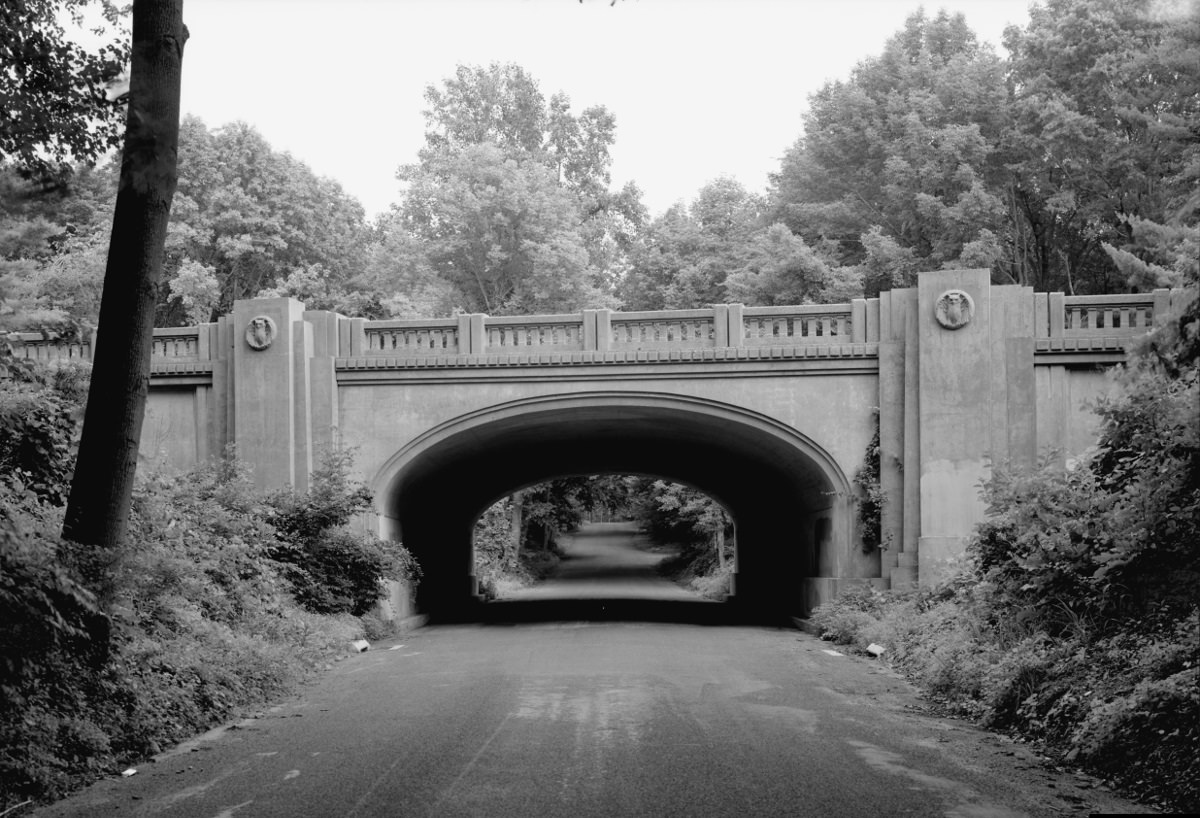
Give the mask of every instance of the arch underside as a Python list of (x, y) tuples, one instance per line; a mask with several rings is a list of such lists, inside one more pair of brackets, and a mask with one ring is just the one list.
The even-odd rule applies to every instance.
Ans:
[(844, 547), (850, 536), (849, 487), (839, 467), (819, 448), (789, 427), (765, 417), (714, 402), (656, 395), (596, 394), (545, 398), (514, 403), (452, 421), (415, 440), (386, 465), (374, 483), (385, 535), (402, 539), (422, 565), (423, 577), (417, 596), (422, 610), (436, 613), (468, 603), (474, 590), (471, 530), (479, 514), (496, 499), (525, 486), (560, 476), (611, 473), (647, 474), (689, 484), (715, 497), (736, 520), (738, 549), (735, 593), (738, 603), (798, 612), (801, 579), (818, 574), (825, 550)]

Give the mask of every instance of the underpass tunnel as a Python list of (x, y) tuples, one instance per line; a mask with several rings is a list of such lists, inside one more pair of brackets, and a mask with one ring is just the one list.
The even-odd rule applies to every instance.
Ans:
[(473, 574), (472, 534), (474, 521), (494, 500), (524, 487), (561, 476), (614, 473), (651, 475), (693, 486), (719, 501), (733, 516), (737, 532), (736, 570), (732, 599), (738, 606), (801, 615), (803, 578), (831, 570), (850, 539), (853, 527), (848, 484), (838, 468), (812, 443), (768, 419), (715, 405), (615, 398), (553, 401), (506, 410), (448, 425), (397, 456), (376, 483), (382, 535), (402, 541), (418, 560), (423, 573), (417, 592), (417, 608), (433, 615), (452, 614), (476, 602)]

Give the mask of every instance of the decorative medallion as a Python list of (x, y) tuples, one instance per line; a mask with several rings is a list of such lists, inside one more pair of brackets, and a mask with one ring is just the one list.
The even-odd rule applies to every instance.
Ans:
[(973, 319), (975, 307), (973, 300), (967, 292), (959, 289), (952, 289), (944, 292), (940, 295), (935, 303), (935, 316), (939, 324), (944, 328), (951, 330), (956, 330), (968, 324)]
[(246, 342), (253, 350), (264, 350), (270, 346), (276, 335), (276, 325), (272, 318), (264, 315), (260, 315), (250, 320), (245, 333)]

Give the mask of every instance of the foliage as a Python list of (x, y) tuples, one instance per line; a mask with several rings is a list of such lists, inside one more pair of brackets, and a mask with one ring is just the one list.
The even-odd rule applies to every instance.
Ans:
[(889, 545), (882, 530), (882, 512), (887, 496), (882, 488), (880, 476), (880, 434), (877, 422), (873, 436), (867, 447), (863, 463), (856, 472), (852, 482), (862, 490), (862, 496), (858, 498), (857, 513), (863, 548), (868, 551), (877, 548), (885, 548)]
[(228, 717), (241, 709), (278, 695), (308, 672), (343, 653), (361, 628), (353, 618), (312, 615), (297, 607), (268, 553), (276, 538), (261, 500), (238, 469), (224, 463), (177, 476), (157, 474), (142, 482), (136, 494), (128, 545), (109, 565), (103, 606), (88, 576), (87, 555), (50, 534), (61, 526), (61, 511), (10, 482), (3, 489), (0, 524), (0, 599), (5, 621), (0, 670), (0, 808), (31, 798), (47, 801)]
[(371, 494), (365, 485), (353, 483), (348, 476), (353, 452), (335, 448), (327, 453), (321, 465), (312, 472), (310, 490), (302, 495), (288, 488), (268, 497), (271, 524), (281, 541), (269, 550), (269, 557), (280, 564), (297, 600), (308, 610), (324, 614), (349, 613), (356, 615), (366, 614), (384, 594), (383, 580), (411, 581), (418, 576), (419, 571), (409, 552), (397, 543), (382, 540), (368, 532), (354, 532), (348, 527), (354, 517), (370, 509)]
[[(319, 176), (289, 154), (275, 151), (252, 126), (239, 121), (211, 131), (196, 117), (188, 116), (180, 123), (179, 180), (166, 247), (167, 257), (165, 276), (170, 286), (159, 306), (159, 324), (178, 325), (198, 314), (208, 320), (231, 309), (234, 299), (254, 297), (259, 294), (304, 295), (310, 309), (336, 308), (345, 282), (361, 269), (367, 234), (362, 206), (335, 182)], [(295, 281), (288, 287), (289, 276), (319, 277), (321, 286), (298, 292)]]
[[(348, 643), (369, 627), (373, 634), (385, 631), (378, 619), (311, 613), (297, 601), (320, 600), (326, 608), (357, 610), (377, 597), (381, 576), (415, 576), (416, 567), (400, 546), (350, 534), (343, 527), (361, 509), (367, 493), (347, 479), (348, 453), (334, 453), (317, 474), (311, 493), (263, 495), (254, 489), (245, 467), (231, 457), (179, 474), (151, 472), (142, 477), (135, 492), (128, 539), (116, 553), (84, 548), (53, 535), (62, 525), (61, 501), (70, 475), (76, 422), (87, 387), (87, 369), (6, 359), (0, 388), (5, 462), (0, 483), (0, 669), (0, 811), (28, 798), (47, 801), (278, 694), (334, 657), (346, 654)], [(311, 564), (278, 561), (302, 548)], [(347, 564), (333, 564), (332, 555), (349, 557)]]
[(496, 314), (562, 312), (606, 305), (605, 295), (594, 283), (575, 198), (557, 182), (549, 169), (535, 160), (509, 157), (496, 145), (485, 143), (431, 154), (421, 165), (403, 169), (400, 177), (408, 183), (404, 212), (407, 224), (425, 243), (428, 259), (440, 276), (455, 288), (460, 306), (470, 311)]
[[(110, 0), (8, 0), (0, 13), (0, 75), (5, 76), (5, 100), (0, 116), (0, 160), (14, 160), (27, 174), (47, 180), (60, 180), (69, 175), (71, 162), (95, 160), (119, 144), (124, 111), (107, 98), (106, 86), (120, 74), (129, 61), (130, 45), (118, 5)], [(113, 38), (94, 50), (81, 47), (67, 33), (61, 15), (65, 11), (75, 31), (87, 26), (93, 34)]]
[(1029, 26), (1005, 31), (1005, 45), (1011, 54), (1009, 82), (1012, 88), (1011, 124), (1004, 132), (1001, 147), (1012, 175), (1009, 196), (1013, 235), (1020, 239), (1012, 254), (1015, 279), (1048, 289), (1052, 285), (1071, 291), (1103, 291), (1150, 284), (1144, 276), (1132, 275), (1121, 252), (1154, 263), (1132, 236), (1137, 219), (1165, 224), (1178, 217), (1194, 227), (1197, 214), (1195, 190), (1200, 152), (1194, 125), (1198, 110), (1196, 89), (1200, 74), (1200, 20), (1188, 4), (1168, 5), (1145, 0), (1048, 0), (1031, 8)]
[[(630, 183), (618, 192), (609, 190), (611, 156), (616, 120), (603, 106), (591, 106), (575, 116), (565, 93), (544, 98), (535, 79), (518, 65), (493, 63), (489, 67), (458, 65), (454, 76), (426, 89), (426, 145), (420, 150), (418, 163), (401, 167), (397, 176), (409, 186), (394, 218), (386, 220), (391, 234), (418, 239), (419, 253), (407, 254), (403, 268), (410, 274), (422, 271), (421, 257), (452, 290), (456, 307), (495, 314), (519, 312), (561, 312), (612, 305), (611, 289), (627, 267), (626, 258), (646, 215), (638, 189)], [(446, 294), (425, 286), (423, 296)]]
[(77, 337), (96, 326), (116, 184), (113, 173), (81, 167), (74, 168), (69, 178), (51, 187), (24, 179), (13, 166), (0, 165), (0, 329), (49, 332)]
[(860, 267), (868, 296), (895, 286), (910, 286), (916, 270), (949, 267), (990, 267), (998, 281), (1080, 293), (1173, 286), (1182, 281), (1174, 252), (1166, 257), (1145, 238), (1163, 225), (1187, 225), (1193, 236), (1200, 201), (1197, 197), (1196, 86), (1200, 80), (1199, 19), (1185, 7), (1142, 0), (1051, 0), (1032, 6), (1029, 25), (1005, 31), (1006, 61), (978, 41), (961, 15), (915, 13), (877, 56), (859, 63), (847, 80), (832, 81), (811, 97), (803, 132), (772, 178), (771, 214), (811, 244), (832, 243), (837, 263)]
[(487, 599), (503, 598), (513, 591), (526, 587), (548, 576), (559, 564), (562, 554), (554, 535), (563, 530), (531, 524), (531, 519), (557, 504), (553, 484), (560, 481), (552, 481), (507, 496), (488, 507), (476, 522), (473, 533), (476, 578), (479, 584), (479, 592)]
[[(625, 309), (689, 309), (727, 301), (726, 278), (732, 270), (740, 269), (749, 250), (747, 244), (761, 223), (762, 198), (751, 193), (735, 180), (723, 177), (705, 184), (688, 208), (678, 203), (650, 225), (631, 256), (631, 268), (619, 290)], [(757, 271), (776, 256), (794, 254), (793, 247), (765, 244), (760, 247), (755, 267), (744, 275), (748, 280), (741, 285), (744, 291), (754, 291)], [(787, 266), (788, 260), (779, 260), (776, 265)]]
[[(857, 266), (867, 258), (868, 236), (875, 229), (912, 253), (924, 270), (958, 262), (967, 246), (998, 230), (1004, 206), (993, 184), (1001, 173), (996, 148), (1007, 98), (1002, 61), (969, 30), (962, 15), (941, 12), (931, 20), (920, 10), (907, 19), (904, 29), (889, 39), (881, 55), (859, 63), (848, 81), (832, 81), (811, 97), (803, 135), (787, 153), (773, 182), (772, 212), (808, 242), (833, 241), (838, 263)], [(869, 296), (900, 282), (894, 278), (868, 287)], [(879, 282), (879, 271), (868, 276)]]
[(735, 545), (732, 518), (718, 502), (703, 492), (674, 482), (644, 478), (633, 478), (631, 502), (634, 518), (656, 543), (678, 547), (679, 552), (659, 565), (662, 573), (710, 597), (720, 598), (728, 593), (733, 564), (732, 556)]
[(31, 361), (13, 358), (9, 353), (0, 356), (0, 472), (5, 480), (32, 493), (41, 501), (61, 506), (66, 500), (66, 490), (74, 465), (74, 445), (77, 441), (80, 408), (87, 386), (89, 368), (87, 364), (69, 363), (49, 370)]
[(482, 593), (490, 597), (504, 596), (509, 590), (524, 587), (544, 577), (557, 566), (561, 556), (557, 541), (560, 534), (575, 530), (586, 517), (595, 515), (608, 516), (625, 513), (630, 504), (631, 484), (637, 479), (621, 475), (592, 475), (558, 478), (531, 486), (501, 498), (486, 509), (475, 523), (473, 535), (476, 574)]

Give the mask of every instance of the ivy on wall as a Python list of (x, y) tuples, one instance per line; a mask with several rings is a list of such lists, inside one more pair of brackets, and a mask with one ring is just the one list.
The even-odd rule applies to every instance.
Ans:
[(876, 410), (876, 424), (873, 436), (866, 449), (863, 462), (856, 473), (852, 482), (862, 490), (862, 496), (858, 497), (857, 512), (863, 550), (869, 552), (877, 548), (887, 548), (887, 538), (882, 535), (882, 511), (886, 498), (880, 479), (880, 435), (878, 423), (878, 410)]

